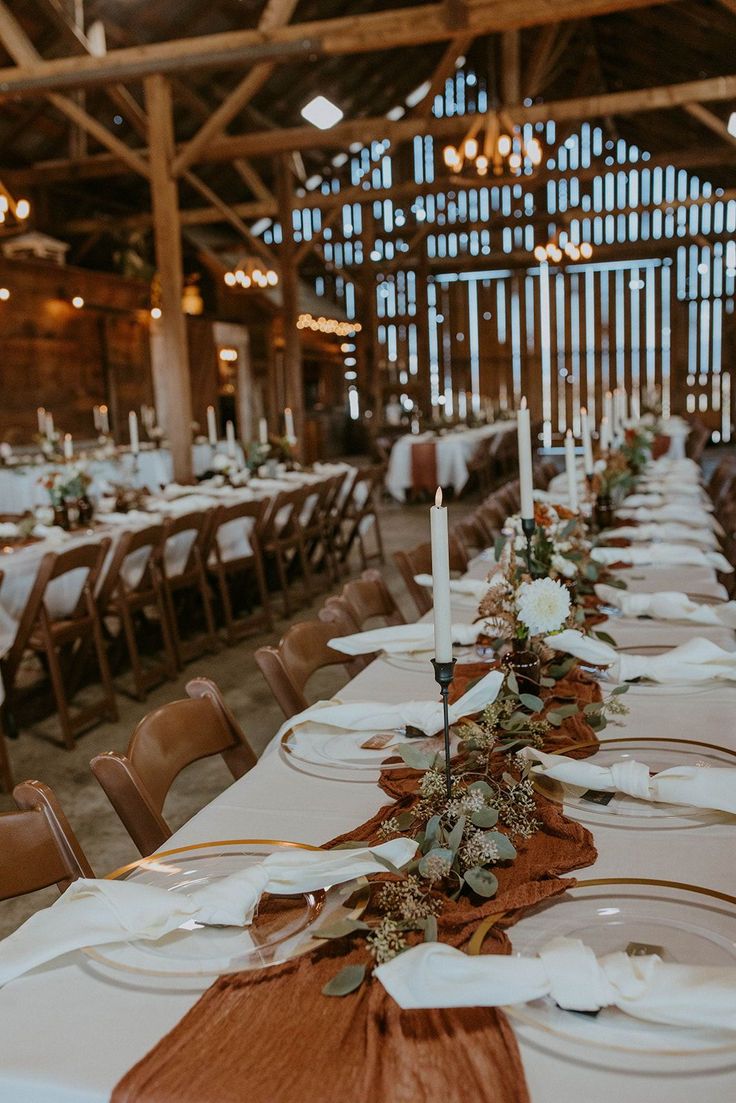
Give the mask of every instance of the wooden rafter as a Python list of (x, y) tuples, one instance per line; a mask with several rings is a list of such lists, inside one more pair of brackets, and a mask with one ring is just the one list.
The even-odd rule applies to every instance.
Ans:
[(520, 35), (518, 28), (502, 33), (501, 40), (501, 97), (505, 106), (511, 106), (519, 104), (522, 98), (521, 48)]
[(455, 70), (458, 58), (466, 54), (473, 41), (473, 36), (466, 34), (460, 34), (453, 38), (448, 44), (430, 79), (428, 90), (410, 114), (415, 117), (429, 117), (431, 112), (435, 97), (442, 92), (447, 79)]
[(278, 27), (266, 34), (256, 30), (233, 31), (109, 51), (104, 57), (64, 58), (21, 63), (15, 68), (0, 70), (0, 87), (4, 96), (34, 95), (65, 88), (78, 88), (113, 81), (127, 81), (155, 73), (168, 73), (262, 62), (280, 62), (299, 57), (340, 56), (446, 41), (461, 32), (477, 36), (507, 30), (654, 6), (667, 0), (555, 0), (554, 4), (537, 0), (467, 0), (460, 9), (462, 18), (453, 18), (444, 2)]
[[(224, 133), (228, 125), (268, 81), (276, 67), (274, 62), (264, 62), (253, 67), (222, 102), (181, 150), (174, 161), (174, 172), (178, 175), (198, 160), (201, 153), (211, 142)], [(288, 22), (299, 0), (269, 0), (259, 21), (258, 30), (265, 34)]]
[(732, 135), (728, 130), (725, 122), (712, 112), (698, 103), (685, 104), (685, 109), (692, 117), (696, 119), (727, 143), (736, 146), (736, 136)]
[[(133, 171), (145, 177), (149, 176), (149, 169), (145, 157), (136, 152), (115, 136), (96, 119), (87, 113), (81, 105), (70, 98), (56, 93), (50, 93), (47, 98), (56, 109), (94, 138)], [(0, 0), (0, 38), (8, 52), (21, 66), (34, 65), (42, 61), (41, 56), (21, 26), (4, 3)]]

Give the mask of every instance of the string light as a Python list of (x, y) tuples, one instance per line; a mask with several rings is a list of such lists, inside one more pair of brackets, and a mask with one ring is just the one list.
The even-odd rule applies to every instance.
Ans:
[(162, 317), (162, 312), (161, 307), (155, 306), (150, 309), (150, 315), (152, 319), (157, 320)]
[[(566, 257), (573, 262), (590, 259), (593, 254), (593, 247), (588, 241), (577, 244), (569, 240), (563, 240), (562, 245), (556, 236), (548, 241), (546, 245), (539, 244), (534, 248), (533, 253), (536, 259), (541, 263), (553, 262), (560, 263)], [(564, 234), (559, 238), (565, 238)]]
[(341, 337), (350, 337), (362, 331), (362, 325), (356, 322), (340, 321), (322, 316), (315, 318), (311, 313), (301, 313), (298, 318), (296, 324), (298, 329), (309, 329), (315, 332), (320, 332)]
[(84, 305), (84, 298), (80, 295), (76, 295), (71, 299), (72, 305), (75, 309), (81, 309)]
[(489, 112), (485, 117), (485, 123), (474, 123), (472, 130), (459, 146), (447, 145), (443, 150), (443, 162), (454, 173), (461, 173), (467, 168), (473, 169), (478, 176), (486, 176), (491, 170), (493, 175), (501, 175), (506, 171), (516, 175), (533, 172), (543, 161), (543, 147), (536, 137), (524, 138), (521, 128), (512, 124), (504, 114), (505, 131), (501, 130), (501, 118), (497, 112)]
[(225, 273), (223, 278), (226, 285), (232, 288), (239, 286), (245, 289), (256, 287), (263, 289), (277, 286), (279, 282), (278, 273), (273, 269), (264, 266), (262, 262), (252, 259), (246, 259), (239, 262), (236, 268)]

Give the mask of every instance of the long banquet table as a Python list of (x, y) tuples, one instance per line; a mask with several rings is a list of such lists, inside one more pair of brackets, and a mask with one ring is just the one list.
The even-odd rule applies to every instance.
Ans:
[(416, 444), (433, 444), (436, 452), (436, 482), (443, 487), (452, 487), (456, 495), (460, 494), (469, 479), (468, 463), (481, 440), (502, 434), (516, 427), (514, 422), (502, 421), (490, 425), (452, 430), (438, 436), (432, 431), (417, 435), (408, 434), (399, 438), (392, 448), (386, 478), (386, 488), (395, 500), (404, 501), (407, 492), (413, 486), (413, 472), (412, 449)]
[[(101, 1103), (108, 1099), (115, 1084), (195, 1004), (200, 992), (142, 989), (129, 977), (114, 983), (96, 976), (81, 955), (74, 954), (0, 989), (0, 1100), (11, 1103)], [(254, 838), (278, 838), (317, 844), (346, 831), (373, 815), (387, 799), (373, 781), (332, 781), (299, 772), (287, 764), (273, 741), (255, 768), (220, 795), (173, 836), (166, 848), (202, 842)], [(532, 1103), (619, 1103), (623, 1094), (637, 1103), (719, 1103), (736, 1096), (736, 1049), (732, 1065), (707, 1071), (680, 1058), (673, 1066), (663, 1059), (642, 1071), (621, 1053), (600, 1063), (596, 1053), (575, 1057), (554, 1037), (546, 1044), (526, 1027), (516, 1027)], [(736, 865), (733, 861), (733, 822), (719, 822), (688, 829), (639, 831), (599, 827), (593, 831), (599, 859), (576, 876), (664, 878), (736, 894)], [(637, 688), (625, 697), (630, 714), (602, 734), (603, 739), (629, 734), (693, 737), (736, 750), (736, 688), (720, 684), (694, 688), (686, 694), (672, 686)], [(380, 657), (352, 680), (340, 694), (342, 700), (394, 701), (433, 694), (434, 684), (430, 668), (407, 671)], [(606, 626), (620, 644), (679, 643), (694, 635), (702, 635), (732, 650), (736, 647), (731, 630), (617, 620)], [(724, 594), (710, 567), (632, 569), (625, 574), (630, 590), (678, 589), (705, 595)], [(466, 601), (456, 600), (453, 619), (470, 621), (475, 610)], [(482, 579), (489, 565), (482, 556), (471, 565), (470, 575)]]

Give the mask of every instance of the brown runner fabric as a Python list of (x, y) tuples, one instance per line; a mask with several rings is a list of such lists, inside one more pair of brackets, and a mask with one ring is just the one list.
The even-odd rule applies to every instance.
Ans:
[[(386, 1103), (466, 1103), (470, 1100), (491, 1099), (496, 1103), (530, 1103), (515, 1037), (502, 1012), (486, 1009), (401, 1011), (377, 982), (369, 982), (346, 998), (323, 997), (321, 987), (346, 964), (367, 962), (368, 954), (361, 944), (345, 955), (343, 946), (329, 944), (316, 952), (276, 967), (220, 978), (171, 1032), (123, 1078), (113, 1093), (112, 1103)], [(439, 920), (442, 941), (465, 947), (480, 920), (500, 915), (485, 949), (506, 954), (511, 948), (504, 932), (526, 909), (559, 894), (573, 883), (560, 877), (595, 860), (596, 853), (590, 833), (583, 826), (566, 819), (558, 807), (540, 795), (536, 798), (541, 828), (531, 839), (518, 845), (518, 858), (506, 867), (494, 867), (499, 883), (496, 898), (475, 905), (465, 899), (446, 902)], [(373, 840), (383, 819), (411, 806), (416, 800), (417, 772), (408, 768), (382, 773), (381, 788), (396, 801), (340, 839)], [(599, 688), (574, 672), (556, 686), (556, 696), (592, 700)], [(575, 717), (558, 732), (567, 743), (591, 739), (591, 729)]]
[(426, 492), (434, 496), (438, 485), (436, 445), (434, 441), (414, 443), (411, 448), (412, 484), (413, 490), (417, 492)]

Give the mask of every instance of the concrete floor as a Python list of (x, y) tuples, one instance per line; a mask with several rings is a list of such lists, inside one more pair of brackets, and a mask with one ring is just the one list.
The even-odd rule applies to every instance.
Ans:
[[(232, 648), (224, 647), (217, 655), (207, 656), (190, 664), (175, 683), (166, 683), (152, 691), (144, 704), (118, 694), (120, 719), (116, 724), (104, 723), (79, 737), (73, 752), (60, 747), (58, 726), (54, 717), (23, 730), (18, 740), (8, 743), (16, 781), (35, 777), (53, 787), (95, 871), (101, 875), (139, 857), (138, 853), (90, 771), (88, 762), (98, 752), (114, 749), (123, 751), (137, 722), (153, 708), (184, 696), (184, 684), (195, 675), (207, 675), (217, 682), (257, 753), (261, 753), (284, 719), (252, 657), (257, 647), (276, 642), (289, 623), (281, 619), (272, 633), (257, 635)], [(393, 550), (410, 548), (429, 538), (428, 505), (399, 505), (387, 502), (381, 507), (381, 524), (386, 553), (385, 578), (408, 618), (414, 619), (416, 613), (391, 558)], [(192, 765), (176, 781), (164, 811), (174, 830), (224, 789), (232, 778), (219, 757)], [(58, 897), (55, 888), (16, 900), (0, 902), (0, 937), (10, 932), (33, 911)], [(330, 696), (345, 679), (334, 670), (315, 677), (309, 687), (315, 699)], [(450, 505), (450, 525), (474, 510), (478, 498), (468, 497)], [(324, 594), (292, 619), (299, 620), (315, 616), (328, 594)], [(0, 792), (0, 812), (15, 807), (9, 795)], [(358, 555), (352, 555), (352, 574), (359, 574)]]

